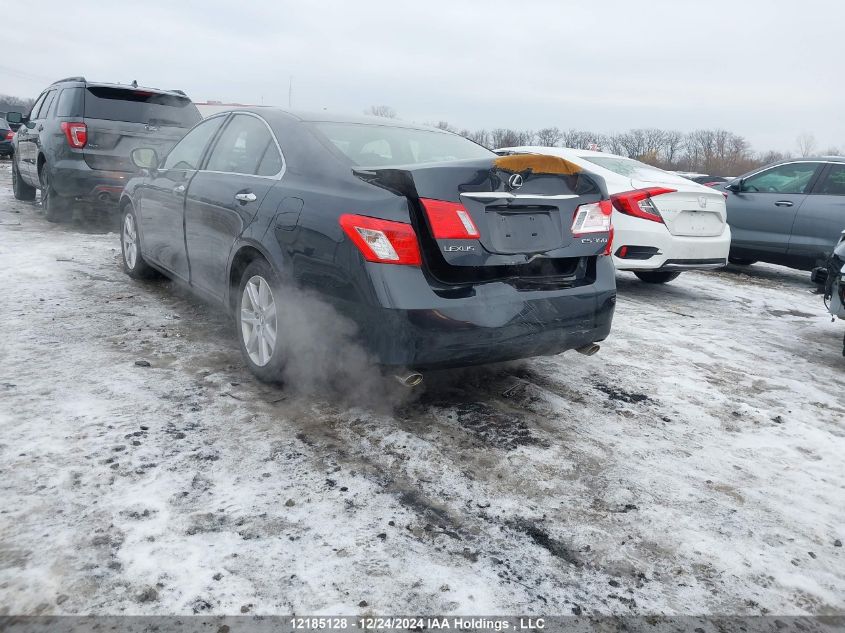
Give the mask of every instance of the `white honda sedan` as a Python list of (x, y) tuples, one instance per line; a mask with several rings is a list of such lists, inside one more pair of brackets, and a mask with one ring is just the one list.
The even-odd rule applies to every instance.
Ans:
[(727, 223), (725, 198), (722, 192), (652, 166), (625, 157), (594, 151), (552, 147), (527, 146), (497, 149), (496, 153), (535, 153), (560, 157), (604, 178), (614, 207), (612, 220), (614, 231), (612, 250), (616, 269), (633, 271), (643, 282), (666, 283), (678, 277), (683, 270), (720, 268), (726, 265), (731, 241), (730, 228)]

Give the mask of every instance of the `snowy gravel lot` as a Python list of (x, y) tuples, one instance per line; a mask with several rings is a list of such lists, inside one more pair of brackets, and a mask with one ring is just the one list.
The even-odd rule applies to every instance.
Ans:
[(50, 225), (35, 204), (13, 200), (8, 160), (0, 175), (0, 614), (438, 613), (443, 614), (842, 614), (845, 610), (845, 360), (841, 355), (843, 322), (832, 323), (804, 273), (767, 265), (709, 273), (688, 273), (665, 287), (646, 286), (627, 274), (618, 275), (619, 299), (613, 332), (599, 354), (589, 358), (573, 353), (504, 366), (428, 377), (424, 390), (393, 394), (395, 405), (353, 406), (333, 398), (308, 397), (260, 384), (243, 368), (229, 322), (167, 281), (134, 282), (122, 274), (117, 233), (78, 224)]

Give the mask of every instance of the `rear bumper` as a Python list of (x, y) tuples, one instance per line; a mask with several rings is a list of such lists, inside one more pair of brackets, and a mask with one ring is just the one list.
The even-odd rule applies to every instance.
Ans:
[(11, 141), (0, 141), (0, 155), (6, 156), (10, 156), (14, 153), (14, 149)]
[(373, 301), (366, 304), (349, 303), (342, 307), (351, 313), (358, 324), (366, 347), (383, 365), (407, 367), (420, 370), (467, 366), (554, 354), (605, 339), (610, 331), (616, 296), (614, 272), (610, 258), (600, 257), (597, 262), (595, 283), (585, 286), (556, 290), (518, 291), (506, 283), (494, 282), (475, 286), (470, 297), (444, 298), (433, 291), (418, 268), (367, 263), (368, 272), (373, 282)]
[(85, 199), (92, 202), (107, 204), (115, 204), (119, 199), (124, 186), (135, 174), (128, 172), (121, 172), (92, 170), (81, 156), (77, 159), (68, 159), (60, 161), (52, 166), (53, 186), (61, 196)]
[(672, 235), (664, 225), (638, 219), (639, 223), (654, 224), (646, 229), (617, 227), (613, 247), (614, 253), (623, 245), (656, 247), (657, 253), (647, 259), (623, 259), (614, 255), (614, 262), (618, 270), (683, 270), (719, 268), (726, 265), (731, 241), (731, 234), (729, 226), (725, 225), (725, 229), (720, 236), (694, 237)]

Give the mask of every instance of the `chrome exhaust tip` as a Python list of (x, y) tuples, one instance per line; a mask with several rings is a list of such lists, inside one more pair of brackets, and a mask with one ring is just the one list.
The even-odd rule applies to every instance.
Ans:
[(595, 354), (600, 350), (600, 346), (596, 343), (590, 343), (590, 344), (579, 347), (574, 350), (579, 353), (587, 356), (591, 356)]
[(411, 388), (418, 386), (423, 382), (423, 374), (416, 372), (406, 372), (408, 373), (396, 374), (394, 376), (399, 383), (406, 387)]

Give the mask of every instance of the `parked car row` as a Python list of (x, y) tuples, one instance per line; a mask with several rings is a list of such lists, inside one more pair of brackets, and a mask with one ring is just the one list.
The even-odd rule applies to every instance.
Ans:
[[(801, 186), (805, 198), (839, 184), (837, 161), (801, 161), (790, 167), (770, 167), (730, 183), (723, 192), (627, 158), (589, 151), (541, 147), (486, 148), (449, 132), (392, 120), (295, 113), (272, 107), (236, 108), (204, 118), (183, 92), (90, 82), (78, 76), (56, 82), (41, 94), (14, 137), (13, 186), (17, 199), (32, 199), (39, 188), (47, 220), (65, 219), (73, 200), (115, 205), (121, 215), (121, 248), (125, 273), (138, 280), (163, 272), (232, 313), (245, 362), (261, 380), (278, 380), (286, 360), (280, 307), (300, 289), (318, 292), (327, 304), (357, 324), (363, 345), (383, 366), (412, 369), (402, 380), (415, 384), (422, 370), (472, 365), (576, 350), (591, 355), (609, 334), (615, 305), (615, 269), (630, 270), (645, 282), (666, 283), (685, 270), (722, 267), (730, 257), (749, 257), (745, 242), (732, 240), (732, 231), (747, 231), (741, 210), (734, 219), (731, 200), (803, 209), (804, 200), (782, 198)], [(775, 193), (775, 202), (758, 199)]]

